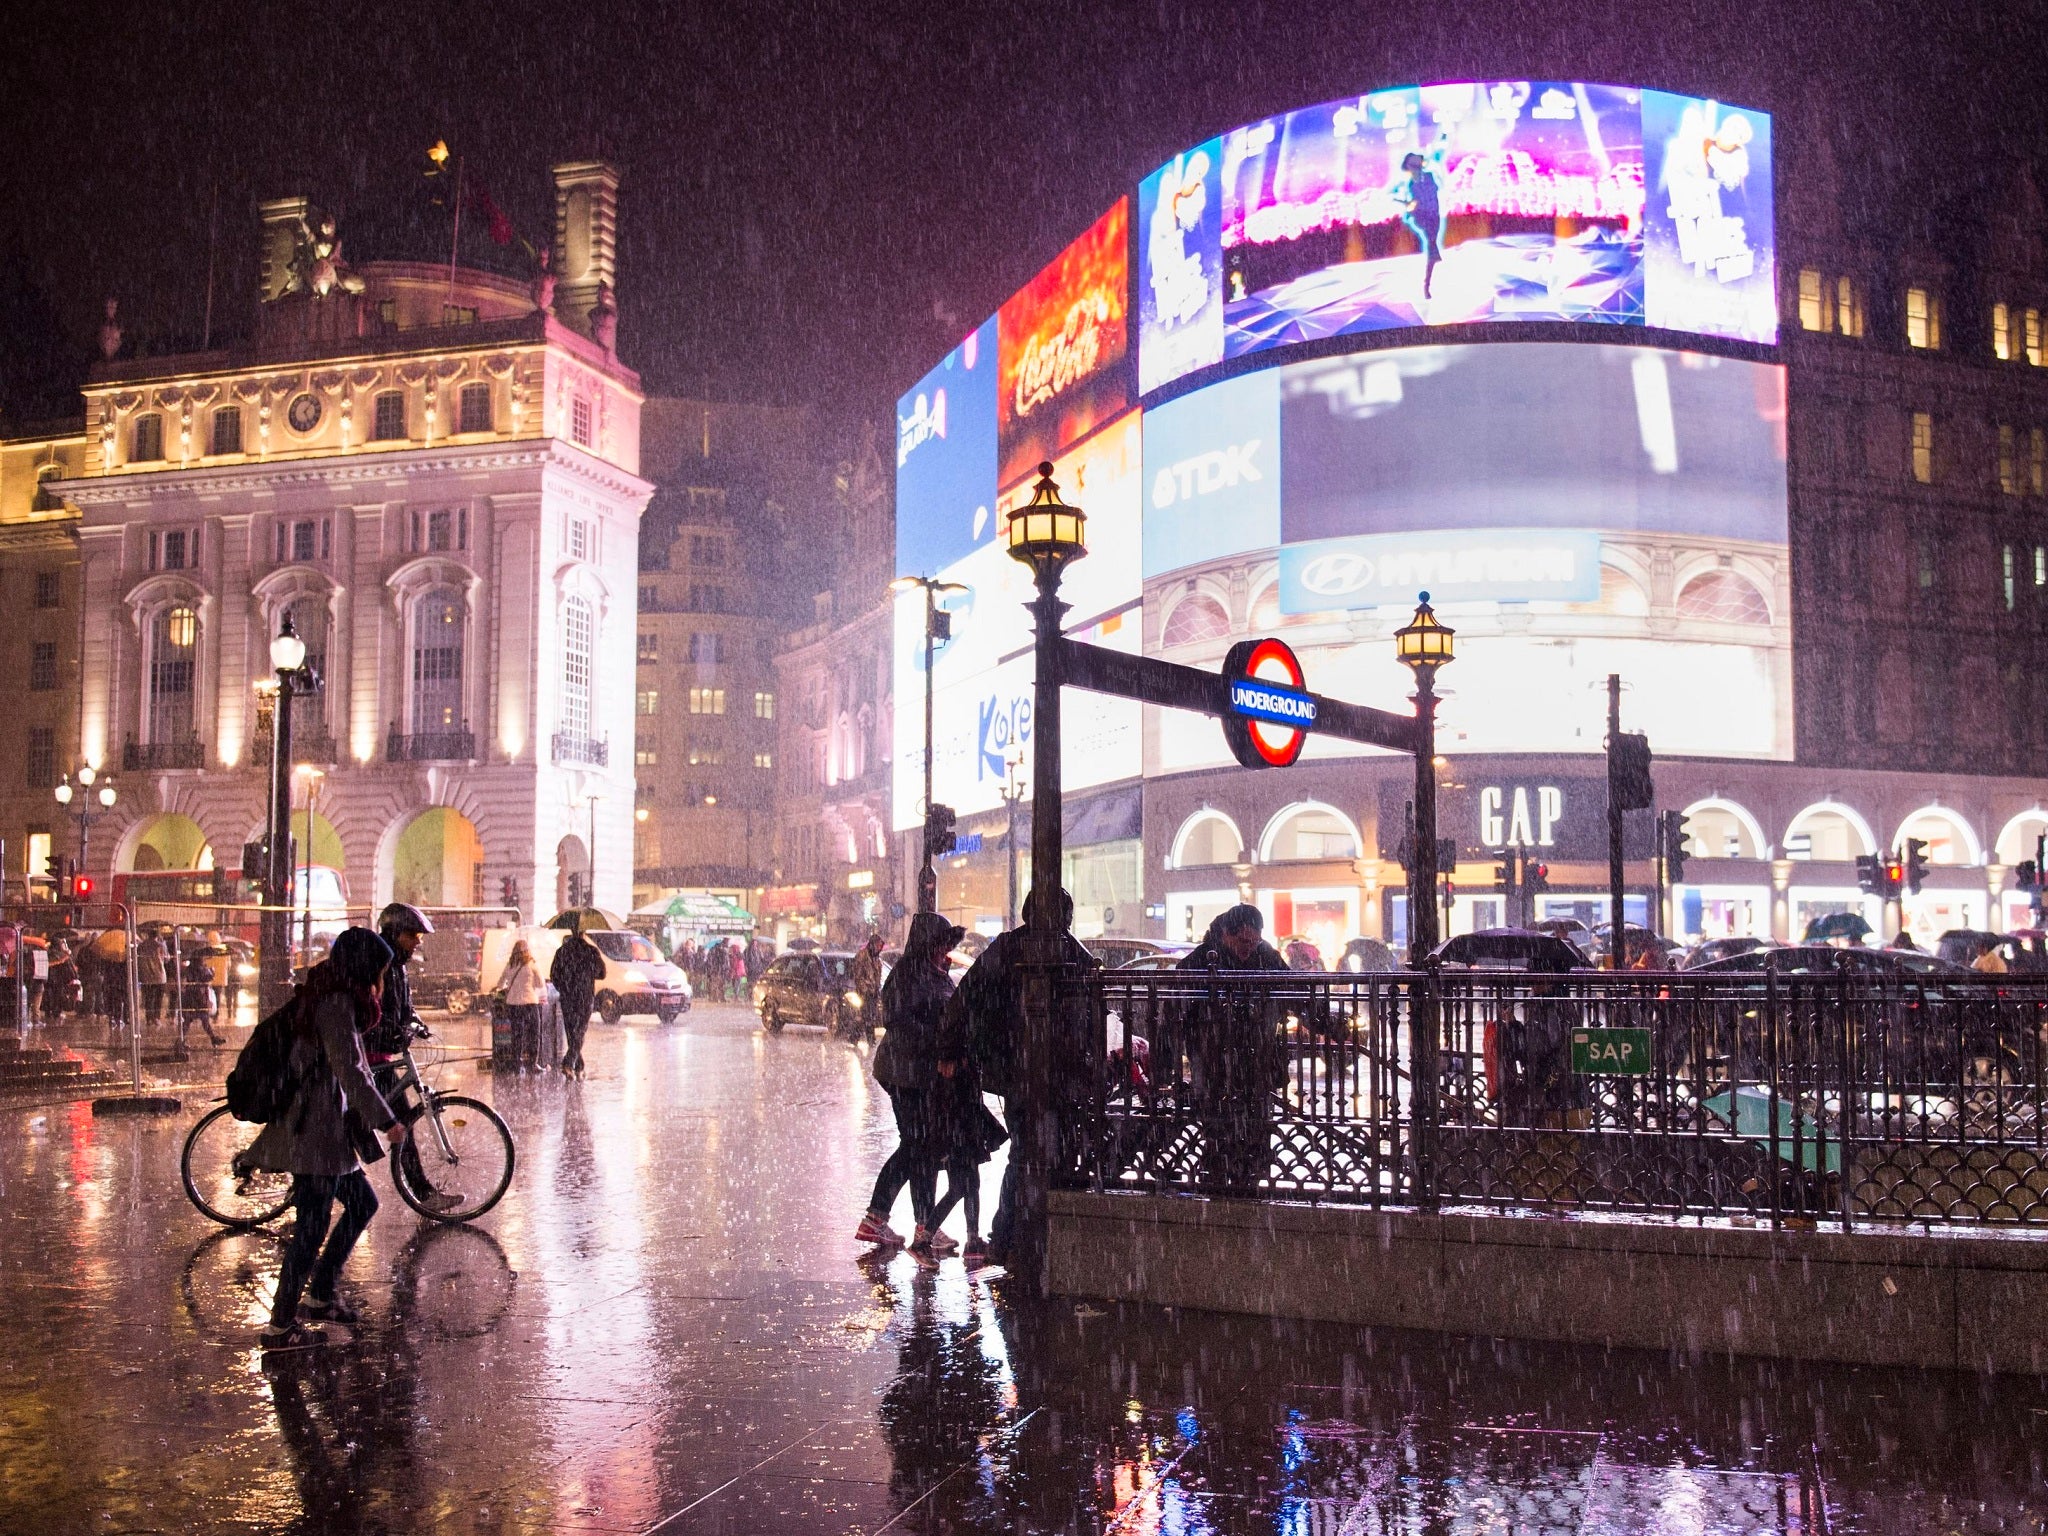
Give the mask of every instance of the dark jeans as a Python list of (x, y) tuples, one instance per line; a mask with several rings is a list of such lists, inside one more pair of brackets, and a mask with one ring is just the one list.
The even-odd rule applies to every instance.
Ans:
[(561, 993), (560, 1003), (561, 1015), (566, 1044), (562, 1065), (566, 1070), (581, 1071), (584, 1066), (582, 1048), (588, 1028), (592, 1005), (591, 992)]
[(515, 1067), (530, 1064), (540, 1067), (540, 1020), (541, 1010), (538, 1004), (524, 1005), (509, 1005), (506, 1010), (511, 1032), (511, 1053)]
[(997, 1206), (990, 1225), (989, 1244), (991, 1251), (999, 1255), (1007, 1252), (1013, 1243), (1020, 1164), (1020, 1139), (1018, 1122), (1013, 1113), (1012, 1100), (1004, 1095), (1002, 1117), (1012, 1133), (1004, 1174), (1001, 1182)]
[[(273, 1326), (284, 1327), (293, 1321), (302, 1294), (309, 1292), (314, 1301), (332, 1300), (338, 1273), (378, 1208), (378, 1200), (364, 1172), (359, 1169), (340, 1176), (297, 1175), (294, 1185), (295, 1224), (282, 1264), (271, 1317)], [(328, 1232), (333, 1204), (338, 1200), (342, 1209), (339, 1219)]]
[(935, 1199), (937, 1171), (929, 1155), (930, 1108), (927, 1092), (917, 1089), (884, 1087), (891, 1101), (899, 1138), (898, 1145), (879, 1171), (868, 1210), (884, 1221), (906, 1184), (910, 1185), (914, 1219), (919, 1227), (927, 1226)]

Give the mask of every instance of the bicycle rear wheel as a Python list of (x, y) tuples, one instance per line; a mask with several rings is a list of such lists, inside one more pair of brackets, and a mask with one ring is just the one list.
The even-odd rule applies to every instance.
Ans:
[(181, 1178), (189, 1199), (207, 1217), (229, 1228), (247, 1228), (264, 1224), (282, 1213), (291, 1204), (293, 1181), (291, 1174), (241, 1169), (239, 1160), (263, 1127), (235, 1119), (224, 1103), (201, 1118), (186, 1138), (181, 1159)]
[(508, 1127), (489, 1105), (462, 1095), (437, 1095), (440, 1120), (452, 1157), (444, 1148), (425, 1114), (413, 1123), (409, 1146), (418, 1150), (418, 1166), (426, 1187), (419, 1187), (409, 1171), (412, 1161), (403, 1148), (393, 1159), (393, 1184), (402, 1199), (419, 1214), (444, 1223), (474, 1220), (495, 1206), (509, 1187), (515, 1164), (514, 1144)]

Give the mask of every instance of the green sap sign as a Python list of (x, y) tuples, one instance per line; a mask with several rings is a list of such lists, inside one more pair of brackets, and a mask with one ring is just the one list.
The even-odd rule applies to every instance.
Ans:
[(1571, 1031), (1572, 1069), (1575, 1075), (1647, 1075), (1651, 1068), (1650, 1031), (1646, 1028), (1581, 1028)]

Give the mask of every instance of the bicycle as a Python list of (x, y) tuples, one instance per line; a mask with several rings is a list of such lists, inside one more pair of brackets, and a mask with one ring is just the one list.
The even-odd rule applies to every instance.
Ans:
[[(424, 1081), (412, 1053), (412, 1040), (432, 1038), (425, 1026), (415, 1021), (398, 1061), (400, 1098), (391, 1106), (411, 1126), (407, 1144), (391, 1152), (392, 1184), (402, 1200), (418, 1214), (442, 1223), (468, 1222), (485, 1214), (501, 1200), (511, 1181), (517, 1157), (509, 1128), (491, 1106), (468, 1096), (441, 1093)], [(229, 1228), (246, 1229), (263, 1225), (283, 1213), (292, 1203), (293, 1175), (245, 1167), (242, 1158), (263, 1127), (235, 1119), (223, 1101), (199, 1120), (186, 1139), (181, 1158), (181, 1177), (187, 1197), (205, 1216)], [(408, 1148), (415, 1150), (426, 1187), (417, 1189), (406, 1171)], [(433, 1134), (422, 1138), (418, 1131), (423, 1122)]]

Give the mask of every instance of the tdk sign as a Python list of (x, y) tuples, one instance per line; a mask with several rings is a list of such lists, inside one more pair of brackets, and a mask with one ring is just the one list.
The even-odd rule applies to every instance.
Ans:
[(1182, 502), (1263, 479), (1258, 460), (1263, 444), (1261, 439), (1253, 438), (1245, 442), (1185, 459), (1161, 469), (1155, 477), (1152, 492), (1153, 505), (1162, 510)]

